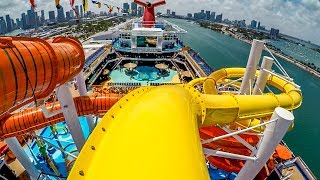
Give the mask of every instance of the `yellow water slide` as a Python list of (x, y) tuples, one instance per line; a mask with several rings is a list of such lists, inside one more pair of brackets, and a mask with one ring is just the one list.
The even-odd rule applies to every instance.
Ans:
[[(269, 76), (268, 83), (281, 90), (281, 94), (248, 95), (218, 94), (216, 88), (216, 82), (229, 78), (242, 77), (245, 71), (242, 67), (218, 70), (208, 77), (195, 80), (186, 85), (151, 87), (143, 87), (133, 91), (125, 96), (112, 107), (92, 133), (81, 152), (70, 174), (68, 179), (138, 179), (171, 180), (182, 179), (209, 179), (209, 175), (206, 167), (198, 130), (201, 126), (230, 124), (234, 122), (244, 123), (249, 119), (270, 116), (275, 108), (279, 106), (291, 110), (300, 106), (302, 97), (300, 91), (292, 84), (276, 76)], [(198, 84), (202, 84), (206, 94), (202, 94), (193, 87)]]

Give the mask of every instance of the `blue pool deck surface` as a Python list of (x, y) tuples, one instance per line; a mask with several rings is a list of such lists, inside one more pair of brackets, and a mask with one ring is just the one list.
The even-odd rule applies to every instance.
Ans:
[[(58, 132), (57, 138), (56, 140), (51, 131), (50, 127), (42, 128), (44, 129), (39, 130), (37, 134), (56, 146), (59, 146), (58, 141), (59, 141), (63, 148), (68, 152), (74, 155), (78, 156), (78, 153), (72, 137), (69, 131), (67, 130), (65, 122), (61, 122), (55, 125)], [(47, 174), (55, 175), (49, 167), (41, 157), (39, 157), (39, 148), (35, 141), (33, 141), (27, 145), (29, 146), (25, 146), (24, 150), (29, 157), (31, 161), (35, 164), (38, 169)], [(48, 152), (49, 156), (53, 159), (56, 166), (63, 177), (67, 177), (67, 170), (65, 165), (65, 161), (63, 155), (61, 151), (54, 148), (52, 148), (54, 152), (52, 154)], [(89, 135), (89, 130), (86, 119), (85, 117), (79, 117), (79, 121), (83, 131), (86, 140)], [(70, 156), (67, 157), (70, 160), (74, 159)], [(45, 146), (48, 147), (48, 145)]]
[[(158, 75), (158, 71), (155, 67), (143, 66), (137, 66), (137, 71), (141, 73), (136, 74), (132, 77), (129, 75), (125, 73), (126, 68), (118, 68), (112, 71), (109, 75), (111, 77), (112, 81), (113, 82), (126, 83), (130, 82), (135, 83), (141, 83), (141, 85), (145, 86), (150, 84), (151, 83), (162, 83), (171, 82), (174, 76), (178, 74), (178, 72), (170, 69), (168, 69), (169, 73), (167, 75), (163, 76)], [(153, 69), (148, 69), (151, 68)]]

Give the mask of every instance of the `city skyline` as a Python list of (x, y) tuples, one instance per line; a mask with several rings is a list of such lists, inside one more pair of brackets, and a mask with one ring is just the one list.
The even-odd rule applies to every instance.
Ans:
[[(188, 12), (199, 12), (202, 8), (206, 11), (213, 11), (219, 14), (223, 13), (223, 18), (240, 20), (245, 19), (247, 24), (250, 24), (251, 20), (255, 20), (270, 28), (273, 27), (281, 30), (282, 33), (302, 39), (307, 40), (320, 45), (320, 37), (319, 39), (320, 29), (320, 4), (320, 0), (295, 0), (291, 1), (283, 0), (272, 0), (268, 1), (258, 0), (255, 1), (251, 0), (240, 1), (234, 0), (167, 0), (167, 5), (157, 8), (157, 10), (165, 14), (167, 9), (171, 9), (171, 11), (175, 11), (177, 15), (187, 15)], [(30, 7), (29, 1), (25, 0), (12, 0), (1, 3), (0, 8), (0, 17), (5, 17), (8, 13), (12, 19), (20, 18), (22, 13), (27, 11)], [(45, 18), (48, 19), (48, 13), (51, 9), (57, 14), (54, 1), (39, 1), (35, 1), (39, 10), (45, 10)], [(108, 9), (104, 6), (100, 9), (89, 1), (89, 11), (95, 11), (98, 15), (100, 11), (105, 11)], [(117, 6), (122, 7), (123, 3), (127, 3), (131, 6), (132, 1), (126, 0), (118, 0), (110, 3)], [(71, 8), (68, 1), (61, 1), (61, 4), (64, 8), (65, 12), (70, 10)], [(76, 0), (75, 5), (81, 5), (81, 0)], [(156, 0), (149, 0), (152, 2)], [(107, 3), (107, 1), (101, 1)], [(181, 4), (185, 4), (182, 7)]]

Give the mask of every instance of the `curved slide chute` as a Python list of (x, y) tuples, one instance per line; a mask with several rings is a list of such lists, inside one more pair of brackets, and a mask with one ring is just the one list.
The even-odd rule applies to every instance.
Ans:
[(0, 68), (0, 119), (17, 109), (36, 100), (44, 98), (50, 95), (56, 87), (56, 86), (64, 83), (79, 73), (83, 68), (85, 56), (81, 44), (77, 39), (70, 37), (60, 37), (47, 41), (36, 38), (10, 37), (0, 37), (0, 55), (1, 59)]
[[(217, 82), (221, 81), (228, 78), (236, 78), (243, 77), (246, 68), (226, 68), (214, 72), (207, 78), (202, 78), (196, 79), (190, 82), (189, 85), (194, 86), (198, 84), (203, 84), (205, 94), (203, 96), (207, 110), (207, 114), (203, 126), (221, 124), (230, 124), (236, 121), (240, 124), (246, 127), (257, 125), (260, 122), (252, 122), (251, 119), (271, 116), (274, 108), (281, 107), (290, 110), (296, 109), (301, 105), (302, 99), (301, 91), (292, 84), (274, 75), (269, 75), (267, 83), (279, 89), (282, 93), (278, 94), (267, 93), (262, 95), (240, 95), (228, 94), (218, 95), (216, 88)], [(259, 72), (257, 71), (256, 75), (258, 76)]]
[[(302, 98), (300, 91), (294, 85), (274, 76), (270, 76), (268, 82), (284, 92), (278, 95), (269, 94), (259, 95), (248, 95), (218, 94), (214, 83), (225, 78), (242, 77), (245, 70), (241, 68), (229, 68), (214, 72), (210, 77), (195, 80), (186, 85), (151, 87), (138, 89), (125, 96), (109, 110), (89, 138), (81, 152), (70, 174), (69, 179), (190, 179), (209, 179), (200, 143), (199, 128), (214, 125), (224, 125), (245, 120), (252, 118), (269, 117), (277, 106), (292, 110), (300, 106)], [(204, 90), (208, 92), (206, 88), (215, 88), (209, 94), (201, 94), (192, 86), (203, 83)], [(242, 151), (233, 146), (233, 150)], [(127, 173), (122, 173), (125, 166)], [(249, 152), (239, 152), (247, 155)]]

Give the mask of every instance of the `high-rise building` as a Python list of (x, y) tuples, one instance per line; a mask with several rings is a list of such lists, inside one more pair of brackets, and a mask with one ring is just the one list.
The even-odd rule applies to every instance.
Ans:
[(260, 27), (261, 25), (259, 21), (258, 24), (257, 28), (258, 30), (262, 27)]
[(16, 18), (16, 21), (17, 27), (21, 28), (21, 22), (19, 18)]
[(91, 18), (93, 14), (92, 13), (91, 11), (87, 11), (86, 15), (87, 13), (87, 17), (90, 17)]
[(7, 29), (6, 27), (7, 31), (11, 31), (13, 28), (13, 26), (11, 20), (10, 15), (6, 15), (5, 17), (6, 19), (6, 23)]
[(29, 27), (33, 28), (37, 27), (37, 24), (36, 15), (34, 10), (31, 6), (30, 10), (27, 11), (28, 21), (28, 23), (27, 21)]
[(219, 14), (221, 15), (217, 15), (216, 18), (216, 22), (217, 22), (221, 23), (222, 22), (223, 14)]
[(79, 6), (77, 4), (75, 7), (76, 11), (80, 17), (82, 17), (79, 10)]
[(130, 8), (128, 3), (123, 3), (123, 11), (124, 13), (128, 13), (129, 12), (129, 8)]
[(214, 22), (215, 20), (215, 12), (212, 12), (210, 17), (210, 21)]
[(12, 26), (12, 30), (16, 29), (16, 25), (13, 19), (10, 19)]
[(199, 12), (198, 14), (198, 18), (201, 19), (206, 19), (206, 14), (204, 10), (201, 10), (200, 14)]
[(75, 17), (74, 12), (72, 9), (68, 12), (70, 12), (70, 15), (71, 19)]
[(41, 19), (40, 17), (41, 23), (43, 23), (45, 22), (45, 14), (44, 10), (41, 10)]
[(131, 8), (132, 14), (131, 12), (132, 16), (136, 16), (137, 14), (137, 4), (134, 2), (131, 3)]
[(250, 29), (251, 28), (255, 29), (257, 26), (257, 21), (253, 20), (252, 20), (250, 25)]
[(210, 11), (206, 11), (206, 19), (209, 20), (210, 20), (210, 14), (211, 16)]
[(192, 13), (187, 13), (187, 17), (190, 18), (192, 18)]
[(143, 9), (140, 5), (138, 8), (138, 13), (137, 13), (139, 17), (141, 17), (143, 13)]
[(199, 13), (194, 13), (194, 19), (196, 20), (201, 19), (199, 17)]
[(49, 11), (49, 21), (51, 22), (55, 22), (56, 20), (55, 15), (55, 11)]
[(273, 39), (277, 39), (279, 35), (279, 29), (271, 28), (270, 33), (270, 38)]
[(27, 23), (27, 17), (25, 13), (22, 13), (21, 16), (21, 28), (23, 29), (27, 29), (28, 28)]
[(71, 18), (70, 11), (67, 11), (66, 14), (66, 20), (70, 20)]
[(57, 21), (60, 22), (64, 22), (65, 20), (65, 16), (64, 11), (62, 6), (60, 9), (57, 9)]
[(167, 13), (165, 14), (170, 15), (171, 14), (170, 11), (170, 9), (167, 9)]
[(2, 17), (0, 17), (0, 34), (3, 34), (7, 32), (7, 27), (5, 19)]
[(84, 6), (80, 5), (80, 15), (79, 13), (80, 17), (81, 17), (85, 16), (84, 15), (83, 7)]

